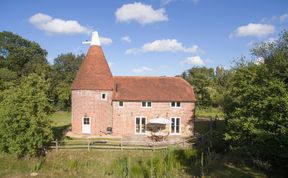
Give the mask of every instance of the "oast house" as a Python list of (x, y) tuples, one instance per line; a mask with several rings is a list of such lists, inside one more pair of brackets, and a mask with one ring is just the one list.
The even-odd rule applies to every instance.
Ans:
[(165, 126), (164, 131), (171, 137), (187, 137), (193, 135), (194, 116), (195, 104), (195, 97), (192, 86), (180, 77), (165, 77), (161, 76), (157, 77), (137, 76), (113, 76), (104, 55), (97, 32), (93, 32), (92, 35), (91, 45), (82, 63), (75, 79), (72, 85), (72, 132), (76, 134), (81, 134), (101, 135), (108, 134), (113, 136), (132, 137), (144, 137), (150, 134), (149, 124), (152, 119), (163, 118), (170, 121)]

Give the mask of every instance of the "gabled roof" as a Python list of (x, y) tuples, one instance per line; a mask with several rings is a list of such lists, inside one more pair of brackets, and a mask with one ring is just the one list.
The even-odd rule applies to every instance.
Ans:
[(85, 58), (81, 65), (76, 77), (72, 84), (72, 89), (93, 90), (113, 90), (114, 85), (113, 82), (113, 77), (101, 47), (99, 42), (99, 45), (96, 45), (92, 44), (89, 49)]
[(173, 101), (192, 102), (196, 101), (194, 93), (192, 86), (181, 77), (149, 77), (127, 76), (114, 76), (114, 81), (115, 87), (113, 93), (113, 100), (134, 101), (156, 101), (160, 102), (161, 101), (166, 102)]

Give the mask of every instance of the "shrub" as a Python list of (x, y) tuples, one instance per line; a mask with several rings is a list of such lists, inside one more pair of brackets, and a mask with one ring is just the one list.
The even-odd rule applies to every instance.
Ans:
[(3, 92), (0, 97), (2, 100), (0, 103), (0, 151), (9, 153), (14, 154), (20, 157), (27, 155), (34, 156), (40, 154), (42, 149), (50, 142), (52, 138), (52, 134), (50, 122), (47, 116), (50, 106), (46, 94), (48, 86), (47, 82), (40, 77), (35, 74), (31, 74), (31, 75), (24, 79), (22, 83), (17, 87), (8, 89)]

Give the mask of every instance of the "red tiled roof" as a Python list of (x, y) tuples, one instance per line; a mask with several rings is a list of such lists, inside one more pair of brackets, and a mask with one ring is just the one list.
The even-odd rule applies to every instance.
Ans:
[(181, 101), (192, 102), (196, 101), (193, 89), (193, 87), (181, 77), (148, 77), (126, 76), (114, 76), (114, 82), (115, 86), (113, 94), (113, 100), (136, 101)]
[(93, 45), (91, 45), (84, 60), (81, 65), (76, 77), (73, 82), (72, 85), (72, 89), (95, 90), (95, 89), (100, 90), (113, 90), (114, 85), (113, 82), (113, 77), (102, 50), (101, 46)]

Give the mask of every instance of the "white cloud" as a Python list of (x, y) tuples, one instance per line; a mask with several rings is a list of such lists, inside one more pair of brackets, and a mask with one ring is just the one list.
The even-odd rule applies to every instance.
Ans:
[(112, 43), (112, 39), (107, 37), (99, 37), (100, 41), (101, 44), (104, 45), (110, 45)]
[(252, 48), (259, 48), (261, 46), (262, 42), (267, 43), (274, 43), (278, 40), (277, 39), (276, 37), (270, 37), (264, 40), (263, 39), (255, 41), (251, 41), (246, 44), (247, 47), (251, 49)]
[(69, 35), (73, 34), (86, 33), (91, 33), (92, 31), (93, 30), (88, 27), (85, 27), (79, 24), (77, 21), (73, 20), (65, 20), (67, 21), (58, 18), (54, 18), (46, 14), (41, 13), (37, 13), (29, 18), (29, 22), (39, 29), (44, 31), (49, 34), (64, 34)]
[(197, 51), (198, 47), (199, 46), (195, 45), (189, 48), (187, 48), (184, 46), (179, 42), (175, 39), (163, 39), (161, 40), (156, 40), (150, 43), (147, 43), (143, 45), (142, 49), (146, 52), (165, 52), (170, 51), (174, 52), (179, 51), (188, 52), (192, 52), (192, 53)]
[(115, 13), (116, 19), (119, 22), (129, 22), (134, 21), (139, 23), (142, 25), (151, 24), (156, 22), (167, 21), (168, 21), (168, 18), (166, 14), (165, 13), (165, 9), (162, 8), (154, 10), (151, 5), (142, 4), (141, 2), (136, 2), (129, 4), (125, 4), (118, 8)]
[(272, 43), (276, 42), (277, 40), (277, 38), (273, 37), (271, 37), (266, 40), (265, 41), (265, 42)]
[(266, 17), (261, 20), (261, 22), (266, 23), (272, 23), (279, 22), (281, 23), (285, 22), (288, 18), (288, 13), (285, 13), (279, 16), (275, 16), (271, 17), (270, 18)]
[(282, 24), (287, 18), (288, 20), (288, 13), (284, 14), (279, 17), (279, 20)]
[(172, 2), (176, 0), (161, 0), (160, 2), (162, 3), (160, 4), (164, 6), (170, 4)]
[(136, 48), (127, 49), (126, 52), (126, 54), (135, 54), (141, 52), (179, 52), (194, 53), (198, 51), (199, 49), (200, 48), (196, 45), (194, 45), (190, 47), (186, 47), (180, 42), (179, 42), (175, 39), (162, 39), (160, 40), (156, 40), (152, 42), (144, 44), (140, 49)]
[(128, 36), (123, 36), (121, 39), (122, 42), (131, 43), (132, 41), (130, 37)]
[(201, 65), (205, 65), (205, 63), (203, 59), (202, 60), (200, 56), (193, 56), (191, 57), (187, 57), (185, 60), (181, 61), (181, 64), (189, 64), (201, 66)]
[(233, 36), (239, 37), (254, 36), (258, 37), (265, 36), (271, 34), (275, 32), (275, 27), (273, 25), (265, 24), (260, 24), (250, 23), (247, 25), (238, 27), (230, 36), (230, 38), (235, 37)]
[(127, 49), (125, 52), (125, 54), (136, 54), (140, 52), (141, 52), (141, 50), (136, 48), (129, 48), (131, 49)]
[(139, 68), (132, 69), (132, 72), (137, 73), (143, 73), (149, 71), (153, 71), (153, 69), (145, 66), (143, 66)]
[(255, 59), (254, 60), (253, 62), (255, 62), (253, 63), (257, 65), (264, 64), (265, 61), (263, 57), (259, 57)]

